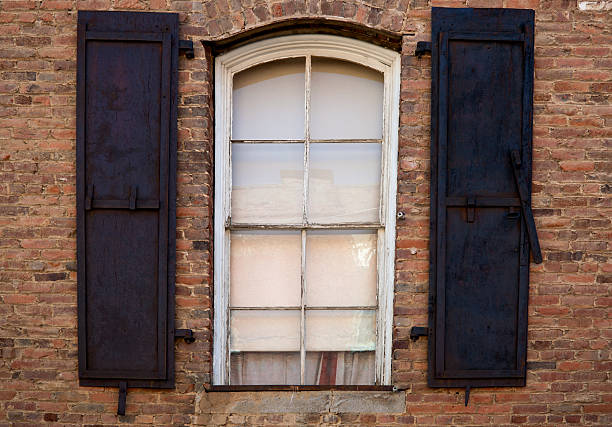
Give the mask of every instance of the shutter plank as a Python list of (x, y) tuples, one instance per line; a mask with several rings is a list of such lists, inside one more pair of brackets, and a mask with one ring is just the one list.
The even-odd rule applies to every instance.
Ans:
[(79, 375), (81, 385), (116, 386), (126, 380), (129, 387), (173, 387), (174, 381), (174, 276), (175, 254), (176, 75), (178, 48), (178, 18), (176, 14), (119, 12), (79, 12), (78, 24), (77, 87), (77, 237), (79, 317)]
[(531, 182), (531, 149), (533, 70), (533, 11), (504, 9), (432, 9), (432, 187), (430, 297), (429, 385), (433, 387), (521, 386), (525, 381), (529, 248), (526, 228), (520, 214), (521, 204), (508, 154), (514, 149), (520, 153), (526, 178)]

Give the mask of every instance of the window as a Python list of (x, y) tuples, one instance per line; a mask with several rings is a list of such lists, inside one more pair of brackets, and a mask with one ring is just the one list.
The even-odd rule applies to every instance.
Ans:
[(216, 58), (215, 191), (215, 267), (213, 383), (218, 385), (277, 384), (332, 385), (390, 384), (391, 371), (391, 343), (395, 230), (395, 209), (399, 86), (399, 54), (367, 43), (330, 35), (297, 35), (265, 40), (236, 49)]

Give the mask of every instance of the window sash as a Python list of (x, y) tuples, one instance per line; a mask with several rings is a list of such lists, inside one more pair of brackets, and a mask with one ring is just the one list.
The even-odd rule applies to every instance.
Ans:
[[(243, 229), (284, 229), (299, 230), (302, 235), (302, 259), (305, 255), (306, 231), (314, 229), (364, 229), (377, 230), (377, 295), (378, 299), (376, 325), (376, 384), (389, 384), (391, 375), (391, 343), (395, 232), (395, 211), (398, 113), (399, 107), (399, 83), (400, 57), (397, 53), (362, 42), (335, 36), (319, 35), (297, 35), (257, 42), (237, 49), (216, 59), (216, 122), (215, 179), (216, 183), (215, 218), (215, 314), (213, 366), (213, 384), (229, 384), (229, 315), (232, 308), (229, 304), (229, 252), (231, 231)], [(277, 142), (266, 140), (231, 140), (232, 83), (234, 74), (261, 63), (296, 56), (307, 57), (306, 87), (309, 85), (311, 56), (328, 57), (356, 63), (382, 72), (384, 77), (384, 102), (382, 139), (309, 140), (309, 106), (306, 107), (305, 116), (306, 129), (304, 139), (281, 141), (277, 143), (304, 143), (305, 149), (303, 220), (301, 224), (236, 224), (231, 222), (231, 143), (253, 144)], [(327, 143), (343, 142), (360, 143), (380, 143), (382, 147), (381, 159), (382, 167), (380, 190), (379, 220), (375, 222), (365, 222), (322, 224), (312, 224), (307, 222), (308, 198), (308, 157), (311, 143)], [(301, 313), (302, 331), (304, 327), (304, 312), (310, 308), (304, 307), (302, 298)], [(328, 307), (340, 310), (345, 307)]]

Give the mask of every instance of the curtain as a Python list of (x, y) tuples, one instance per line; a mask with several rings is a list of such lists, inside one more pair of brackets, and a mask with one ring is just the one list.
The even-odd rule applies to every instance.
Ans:
[[(305, 385), (365, 385), (374, 384), (375, 352), (310, 352), (306, 353), (305, 374)], [(300, 384), (300, 354), (296, 352), (287, 353), (259, 352), (245, 352), (241, 353), (233, 353), (231, 357), (231, 385), (273, 385), (282, 384), (295, 385)]]

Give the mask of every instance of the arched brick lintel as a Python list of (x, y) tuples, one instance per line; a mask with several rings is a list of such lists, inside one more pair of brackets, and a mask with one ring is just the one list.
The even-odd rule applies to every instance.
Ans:
[(358, 23), (325, 18), (293, 18), (280, 21), (277, 21), (222, 38), (214, 40), (201, 40), (205, 47), (210, 47), (214, 56), (246, 44), (274, 37), (299, 34), (328, 34), (348, 37), (368, 42), (396, 51), (400, 52), (402, 45), (402, 34), (368, 27)]

